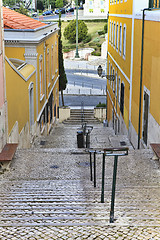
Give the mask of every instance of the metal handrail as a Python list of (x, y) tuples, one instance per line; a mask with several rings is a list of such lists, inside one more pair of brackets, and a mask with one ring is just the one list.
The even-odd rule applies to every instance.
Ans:
[(83, 125), (84, 122), (84, 102), (82, 100), (81, 105), (81, 121)]
[(114, 223), (114, 210), (115, 196), (116, 184), (117, 168), (118, 160), (118, 156), (124, 156), (128, 155), (129, 148), (127, 147), (119, 147), (117, 148), (111, 147), (107, 148), (94, 148), (86, 149), (87, 153), (88, 151), (90, 155), (90, 171), (91, 181), (93, 181), (92, 161), (92, 154), (94, 154), (94, 187), (96, 187), (96, 154), (101, 154), (103, 155), (102, 162), (102, 179), (101, 198), (101, 203), (104, 203), (104, 192), (105, 174), (105, 157), (108, 156), (114, 156), (114, 164), (113, 171), (112, 190), (111, 204), (110, 217), (110, 223)]

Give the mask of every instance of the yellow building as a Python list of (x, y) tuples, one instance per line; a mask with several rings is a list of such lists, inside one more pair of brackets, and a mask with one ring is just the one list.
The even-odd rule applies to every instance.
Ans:
[(38, 134), (46, 134), (49, 132), (52, 125), (58, 118), (59, 94), (58, 56), (58, 23), (49, 23), (45, 24), (6, 8), (3, 8), (4, 24), (5, 53), (6, 55), (5, 61), (6, 69), (6, 88), (8, 104), (8, 128), (9, 142), (18, 142), (20, 147), (29, 147), (34, 136)]
[(135, 148), (146, 147), (152, 142), (160, 142), (160, 115), (158, 91), (160, 90), (158, 73), (160, 61), (160, 49), (159, 45), (160, 25), (159, 20), (160, 12), (158, 9), (160, 2), (158, 1), (150, 1), (146, 0), (142, 1), (132, 0), (109, 0), (109, 18), (108, 22), (109, 28), (108, 48), (107, 71), (107, 75), (115, 75), (115, 81), (108, 81), (108, 112), (107, 117), (109, 124), (113, 126), (116, 133), (123, 133), (128, 135), (132, 143)]

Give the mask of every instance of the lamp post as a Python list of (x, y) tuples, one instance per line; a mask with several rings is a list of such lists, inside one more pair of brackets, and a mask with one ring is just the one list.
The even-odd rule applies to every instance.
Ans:
[(78, 49), (78, 0), (76, 0), (76, 49), (75, 58), (79, 58)]

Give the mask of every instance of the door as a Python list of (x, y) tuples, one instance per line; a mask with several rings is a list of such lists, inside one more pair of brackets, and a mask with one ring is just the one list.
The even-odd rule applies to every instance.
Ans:
[(149, 96), (145, 91), (144, 94), (144, 106), (143, 121), (143, 140), (146, 145), (147, 145), (148, 129), (148, 120), (149, 104)]
[(30, 128), (34, 123), (34, 94), (33, 96), (34, 93), (33, 88), (33, 84), (32, 84), (29, 91), (29, 103), (30, 117)]
[(120, 103), (120, 110), (123, 116), (124, 112), (124, 85), (125, 84), (121, 83), (121, 90)]

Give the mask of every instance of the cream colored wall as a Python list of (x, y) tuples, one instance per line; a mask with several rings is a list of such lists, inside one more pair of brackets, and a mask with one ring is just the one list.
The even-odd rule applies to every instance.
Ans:
[(61, 107), (59, 109), (59, 122), (62, 122), (70, 117), (70, 108), (69, 107), (65, 108)]

